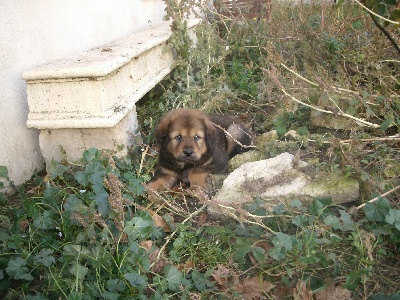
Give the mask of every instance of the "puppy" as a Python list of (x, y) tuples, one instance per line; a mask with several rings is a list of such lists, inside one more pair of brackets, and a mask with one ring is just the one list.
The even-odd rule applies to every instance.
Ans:
[(198, 186), (208, 191), (209, 189), (207, 182), (209, 174), (222, 174), (228, 172), (228, 160), (236, 154), (250, 150), (252, 142), (252, 135), (249, 129), (239, 121), (232, 117), (216, 115), (207, 115), (198, 110), (192, 109), (178, 109), (167, 113), (161, 120), (156, 129), (156, 139), (160, 147), (157, 166), (153, 177), (147, 184), (148, 189), (153, 190), (165, 190), (181, 183), (187, 186)]

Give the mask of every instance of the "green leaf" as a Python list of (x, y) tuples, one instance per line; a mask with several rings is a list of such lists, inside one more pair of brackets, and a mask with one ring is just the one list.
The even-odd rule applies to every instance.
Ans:
[(324, 222), (326, 225), (330, 226), (334, 229), (336, 230), (341, 228), (341, 223), (339, 218), (335, 216), (331, 215), (327, 215), (329, 216), (325, 217)]
[(400, 298), (400, 294), (398, 293), (390, 295), (385, 295), (381, 293), (377, 293), (379, 294), (371, 295), (366, 299), (369, 300), (399, 300)]
[(122, 299), (121, 297), (122, 295), (118, 293), (108, 292), (103, 292), (105, 293), (101, 293), (101, 295), (102, 299), (113, 300), (118, 300)]
[(146, 287), (147, 283), (147, 279), (143, 276), (140, 275), (136, 273), (126, 273), (124, 276), (125, 280), (126, 278), (130, 284), (136, 288), (140, 290), (142, 290)]
[(33, 257), (33, 261), (36, 263), (41, 263), (43, 266), (48, 267), (54, 263), (55, 263), (55, 257), (51, 255), (55, 252), (53, 250), (45, 248), (43, 248), (38, 254)]
[(87, 174), (83, 171), (79, 171), (75, 173), (74, 177), (76, 181), (80, 184), (85, 187), (88, 186), (89, 182)]
[(252, 251), (252, 246), (254, 242), (252, 240), (240, 237), (238, 238), (237, 238), (236, 242), (233, 246), (235, 251), (234, 253), (234, 257), (236, 261), (237, 261), (241, 264), (244, 264), (246, 261), (246, 255)]
[(385, 216), (385, 219), (388, 224), (394, 225), (396, 229), (400, 230), (400, 210), (398, 209), (390, 209), (388, 215)]
[(252, 249), (252, 253), (254, 257), (257, 261), (264, 261), (266, 259), (265, 250), (263, 248), (259, 247), (253, 247)]
[(64, 210), (68, 212), (78, 212), (85, 213), (87, 210), (86, 206), (84, 206), (82, 200), (77, 197), (76, 195), (72, 194), (70, 194), (67, 199), (63, 206)]
[(269, 251), (269, 256), (275, 260), (279, 261), (280, 260), (284, 259), (286, 257), (286, 253), (285, 249), (282, 249), (276, 247)]
[(388, 213), (390, 208), (389, 203), (385, 198), (380, 198), (380, 199), (372, 203), (367, 203), (364, 207), (364, 212), (368, 220), (373, 221), (381, 222), (385, 221), (385, 218)]
[(148, 213), (144, 212), (138, 212), (136, 217), (132, 218), (132, 221), (128, 221), (125, 223), (124, 232), (128, 234), (129, 239), (131, 242), (135, 240), (140, 239), (156, 238), (161, 236), (161, 231), (154, 225), (154, 221)]
[(355, 29), (361, 29), (363, 28), (363, 24), (359, 21), (356, 21), (352, 23), (352, 27)]
[(111, 292), (121, 292), (125, 289), (126, 285), (125, 281), (121, 280), (117, 278), (115, 279), (109, 279), (106, 284), (107, 285), (107, 289)]
[(175, 267), (171, 265), (172, 266), (167, 266), (165, 269), (165, 278), (168, 284), (168, 287), (172, 290), (176, 291), (179, 290), (183, 280), (184, 279), (183, 274), (182, 272), (181, 272)]
[(53, 219), (54, 214), (50, 211), (49, 210), (45, 210), (41, 215), (33, 219), (33, 226), (37, 227), (35, 228), (46, 229), (51, 229), (55, 227)]
[(396, 21), (400, 21), (400, 9), (395, 9), (397, 10), (392, 11), (392, 15), (394, 20)]
[(193, 282), (194, 285), (197, 290), (201, 292), (211, 291), (211, 290), (214, 286), (213, 282), (212, 282), (206, 278), (210, 276), (206, 273), (202, 273), (196, 270), (193, 270), (191, 274)]
[(52, 160), (47, 168), (47, 170), (51, 178), (54, 179), (58, 177), (62, 177), (63, 175), (68, 169), (67, 167), (58, 162), (53, 159)]
[(310, 134), (306, 126), (301, 127), (297, 128), (297, 130), (296, 130), (299, 135), (304, 136), (308, 136)]
[(390, 6), (395, 6), (397, 3), (397, 1), (395, 0), (383, 0), (384, 3)]
[(7, 178), (8, 176), (8, 171), (7, 167), (4, 166), (0, 166), (0, 178)]
[(380, 129), (383, 131), (387, 130), (388, 128), (391, 124), (392, 123), (392, 119), (388, 118), (390, 119), (385, 119), (380, 125)]
[(290, 206), (298, 209), (302, 210), (304, 209), (303, 204), (300, 200), (296, 199), (295, 198), (292, 202), (291, 200)]
[(69, 245), (65, 245), (63, 249), (63, 255), (66, 256), (78, 257), (81, 256), (88, 256), (90, 255), (90, 251), (85, 247), (80, 245), (67, 244)]
[(308, 220), (308, 218), (304, 215), (299, 215), (295, 216), (292, 220), (292, 224), (293, 224), (299, 227), (305, 227), (309, 225)]
[(308, 210), (310, 214), (317, 216), (321, 214), (323, 212), (324, 206), (320, 201), (315, 199), (310, 205)]
[(346, 280), (344, 285), (342, 286), (344, 287), (352, 291), (353, 291), (362, 283), (363, 279), (366, 275), (370, 273), (370, 271), (368, 270), (355, 270), (346, 275)]
[(90, 149), (85, 150), (83, 154), (83, 159), (88, 163), (92, 162), (92, 161), (100, 159), (101, 153), (98, 149), (94, 148), (90, 148)]
[(292, 248), (292, 241), (290, 236), (286, 234), (281, 232), (277, 232), (273, 238), (272, 237), (272, 242), (275, 247), (281, 249), (279, 248), (284, 248), (287, 250), (291, 250)]
[(385, 5), (381, 3), (378, 4), (373, 7), (373, 11), (379, 15), (381, 16), (385, 16), (386, 12), (386, 5)]
[(8, 267), (6, 269), (7, 274), (17, 280), (25, 280), (29, 281), (33, 280), (33, 277), (29, 274), (29, 270), (26, 266), (26, 260), (21, 258), (22, 257), (18, 257), (14, 259), (10, 259), (8, 263)]
[(110, 209), (108, 200), (109, 196), (109, 194), (108, 193), (104, 191), (104, 192), (95, 196), (95, 202), (97, 206), (98, 211), (101, 215), (104, 218), (108, 217), (108, 216), (110, 213)]
[(78, 280), (84, 280), (85, 277), (88, 271), (88, 268), (79, 263), (80, 262), (75, 261), (73, 263), (72, 261), (72, 266), (70, 270), (69, 270), (71, 274), (75, 276)]

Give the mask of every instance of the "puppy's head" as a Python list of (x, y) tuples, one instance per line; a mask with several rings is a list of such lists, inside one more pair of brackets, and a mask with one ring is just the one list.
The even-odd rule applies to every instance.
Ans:
[(170, 112), (165, 115), (160, 122), (156, 130), (156, 137), (162, 151), (167, 151), (172, 154), (177, 161), (182, 162), (198, 162), (208, 150), (210, 145), (209, 144), (213, 139), (215, 128), (206, 115), (197, 110), (191, 109), (179, 109)]

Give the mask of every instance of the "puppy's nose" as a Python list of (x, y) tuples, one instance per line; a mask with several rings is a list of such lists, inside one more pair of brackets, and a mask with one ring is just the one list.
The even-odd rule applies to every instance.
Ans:
[(193, 149), (188, 147), (189, 148), (185, 148), (183, 151), (185, 155), (189, 157), (193, 155)]

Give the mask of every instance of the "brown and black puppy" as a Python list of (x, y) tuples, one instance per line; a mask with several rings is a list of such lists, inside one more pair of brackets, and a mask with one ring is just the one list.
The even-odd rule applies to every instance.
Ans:
[(209, 174), (219, 174), (226, 173), (228, 169), (228, 160), (239, 153), (249, 150), (252, 142), (252, 136), (249, 130), (239, 121), (232, 117), (221, 116), (217, 115), (207, 115), (198, 110), (192, 109), (179, 109), (167, 113), (161, 120), (156, 129), (156, 138), (160, 148), (157, 167), (153, 178), (147, 183), (147, 187), (151, 190), (165, 190), (181, 183), (192, 186), (199, 186), (204, 189), (208, 190), (207, 181)]

